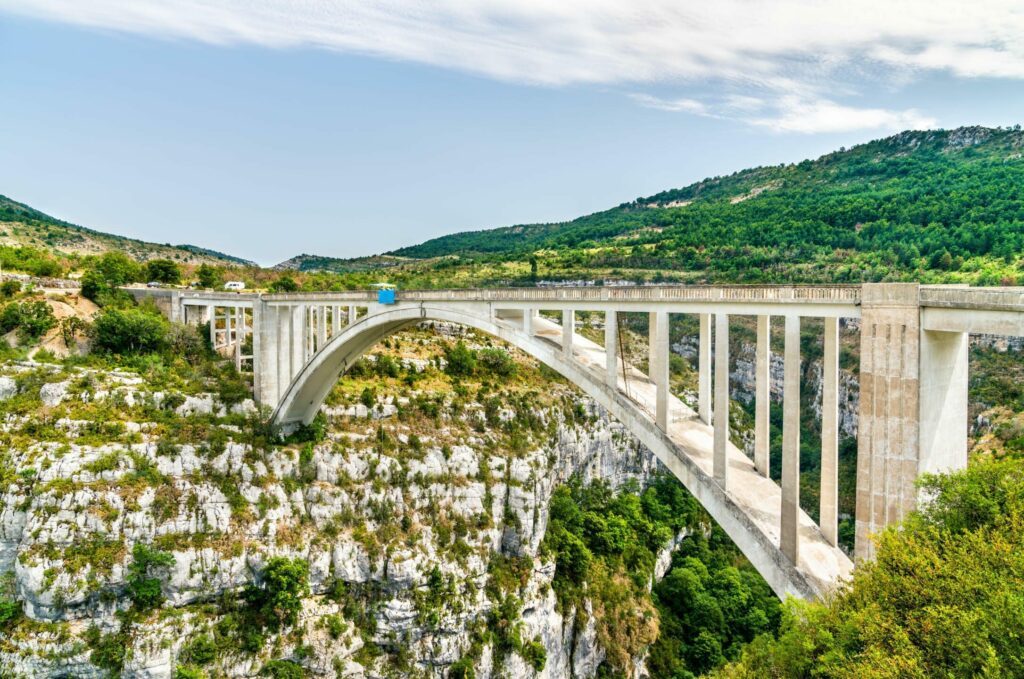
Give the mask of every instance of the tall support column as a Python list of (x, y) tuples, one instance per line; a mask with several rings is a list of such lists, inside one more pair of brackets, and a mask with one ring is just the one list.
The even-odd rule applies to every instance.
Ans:
[(575, 312), (572, 310), (563, 310), (562, 315), (562, 349), (565, 356), (571, 358), (573, 351), (573, 337), (575, 326)]
[(862, 285), (860, 373), (860, 409), (858, 421), (858, 436), (855, 557), (872, 558), (875, 551), (870, 537), (892, 523), (902, 520), (916, 505), (915, 481), (918, 473), (920, 424), (919, 390), (920, 328), (919, 290), (917, 284), (883, 283)]
[(839, 318), (825, 318), (824, 323), (824, 339), (822, 397), (822, 414), (820, 516), (819, 522), (823, 535), (828, 542), (834, 546), (838, 544), (838, 428), (839, 414), (838, 407), (839, 385)]
[(264, 388), (263, 384), (264, 376), (262, 363), (260, 359), (261, 353), (269, 339), (265, 336), (263, 328), (263, 319), (267, 312), (265, 304), (260, 298), (253, 303), (252, 314), (252, 362), (254, 399), (258, 404), (263, 402), (262, 396)]
[(657, 312), (649, 312), (648, 331), (648, 375), (651, 380), (656, 383), (656, 373), (654, 363), (654, 358), (657, 352), (657, 340), (656, 340), (659, 315)]
[(953, 332), (922, 331), (920, 338), (920, 452), (918, 473), (943, 473), (965, 468), (967, 464), (968, 408), (968, 355), (969, 337), (967, 333)]
[(245, 310), (240, 306), (235, 308), (234, 331), (235, 336), (234, 345), (234, 355), (236, 370), (241, 372), (242, 362), (242, 346), (245, 334), (245, 328), (244, 324)]
[(357, 307), (353, 305), (348, 306), (348, 324), (351, 325), (356, 322), (357, 318)]
[(216, 316), (216, 307), (212, 305), (208, 305), (206, 314), (209, 320), (209, 337), (211, 346), (216, 351), (216, 325), (217, 321)]
[(729, 410), (729, 315), (720, 313), (715, 313), (715, 347), (714, 380), (715, 392), (714, 407), (713, 460), (713, 475), (716, 482), (723, 488), (727, 487), (728, 468)]
[(314, 351), (316, 312), (316, 307), (307, 305), (305, 317), (306, 321), (303, 327), (304, 337), (305, 355), (304, 362), (308, 362), (312, 356)]
[(614, 388), (617, 388), (618, 382), (618, 333), (617, 312), (614, 310), (609, 310), (605, 312), (605, 325), (604, 338), (606, 358), (606, 377), (608, 384)]
[(780, 534), (780, 548), (784, 555), (795, 565), (799, 557), (799, 512), (800, 418), (800, 316), (789, 315), (785, 319), (783, 430), (782, 469), (782, 504)]
[(523, 330), (527, 337), (532, 337), (534, 333), (533, 326), (534, 328), (534, 322), (535, 310), (531, 308), (527, 308), (523, 310)]
[(292, 309), (290, 307), (274, 306), (274, 324), (277, 334), (277, 350), (276, 361), (277, 389), (274, 393), (274, 402), (267, 404), (275, 407), (291, 383), (291, 357), (292, 353), (291, 344), (292, 331), (291, 322)]
[(305, 352), (305, 324), (306, 309), (304, 305), (296, 305), (291, 308), (291, 330), (290, 334), (291, 354), (291, 359), (289, 373), (289, 384), (301, 369), (304, 364)]
[(341, 324), (340, 313), (341, 307), (335, 304), (331, 309), (331, 321), (332, 325), (331, 338), (335, 337), (340, 334)]
[(325, 305), (318, 307), (318, 328), (317, 345), (316, 350), (318, 351), (322, 349), (326, 343), (327, 339), (327, 315), (328, 309)]
[(770, 469), (770, 375), (771, 371), (770, 326), (771, 316), (760, 314), (757, 318), (757, 336), (755, 370), (755, 425), (754, 458), (755, 467), (763, 476), (768, 477)]
[(700, 420), (707, 424), (711, 424), (712, 416), (711, 391), (711, 314), (701, 313), (699, 317), (700, 330), (699, 335), (698, 358), (698, 413)]
[(657, 426), (665, 432), (668, 428), (669, 392), (669, 316), (667, 312), (657, 312), (652, 315), (654, 323), (652, 329), (652, 352), (649, 358), (651, 369), (651, 375), (656, 385), (656, 404), (655, 421)]

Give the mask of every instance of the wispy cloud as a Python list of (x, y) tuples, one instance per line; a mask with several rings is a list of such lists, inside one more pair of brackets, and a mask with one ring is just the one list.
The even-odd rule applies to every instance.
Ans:
[[(431, 0), (87, 0), (0, 0), (0, 10), (91, 27), (218, 44), (256, 44), (276, 48), (308, 46), (431, 64), (503, 80), (549, 86), (592, 83), (637, 88), (671, 85), (678, 89), (711, 84), (736, 91), (713, 104), (690, 96), (661, 98), (632, 95), (642, 105), (703, 115), (730, 115), (781, 130), (817, 131), (927, 123), (930, 119), (912, 111), (893, 111), (835, 103), (837, 93), (847, 87), (833, 82), (870, 64), (869, 80), (901, 81), (923, 72), (943, 72), (958, 77), (1024, 78), (1024, 4), (1018, 0), (857, 0), (776, 0), (769, 2), (734, 0), (694, 3), (671, 0)], [(748, 115), (766, 107), (778, 109), (775, 116)]]

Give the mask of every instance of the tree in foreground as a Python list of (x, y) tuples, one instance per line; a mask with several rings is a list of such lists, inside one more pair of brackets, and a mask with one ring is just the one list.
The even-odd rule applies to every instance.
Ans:
[(966, 470), (949, 476), (926, 476), (920, 482), (924, 495), (935, 499), (898, 527), (889, 528), (878, 537), (876, 560), (859, 565), (851, 582), (831, 600), (824, 603), (788, 602), (779, 639), (763, 636), (747, 647), (741, 660), (722, 669), (718, 676), (739, 679), (758, 677), (1020, 677), (1024, 676), (1024, 460), (1012, 459), (978, 461)]

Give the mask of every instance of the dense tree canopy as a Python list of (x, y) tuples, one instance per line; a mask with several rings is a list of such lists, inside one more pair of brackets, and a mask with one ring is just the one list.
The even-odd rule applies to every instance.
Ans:
[(1011, 677), (1024, 677), (1024, 533), (1024, 463), (1019, 459), (979, 460), (965, 471), (949, 476), (929, 476), (922, 481), (923, 493), (935, 499), (898, 528), (890, 528), (879, 537), (876, 561), (860, 564), (849, 587), (827, 603), (788, 604), (780, 638), (762, 637), (748, 647), (739, 662), (723, 670), (720, 676), (734, 678), (773, 677)]

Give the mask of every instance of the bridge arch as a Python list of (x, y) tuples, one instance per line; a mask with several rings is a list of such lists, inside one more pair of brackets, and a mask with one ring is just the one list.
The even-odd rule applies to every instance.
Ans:
[[(791, 595), (807, 599), (819, 597), (835, 586), (837, 580), (849, 574), (852, 564), (842, 551), (818, 541), (815, 549), (802, 549), (798, 562), (794, 564), (780, 549), (778, 538), (753, 519), (751, 509), (743, 507), (695, 461), (694, 454), (656, 425), (652, 417), (637, 404), (605, 381), (602, 375), (564, 353), (561, 346), (494, 318), (489, 305), (450, 305), (424, 302), (385, 307), (347, 326), (329, 340), (295, 376), (289, 384), (272, 416), (274, 424), (285, 426), (311, 422), (336, 381), (363, 354), (386, 337), (424, 320), (446, 321), (470, 327), (511, 344), (562, 375), (603, 407), (645, 445), (685, 486), (732, 539), (780, 597)], [(821, 532), (811, 518), (801, 511), (799, 529), (802, 533)]]

